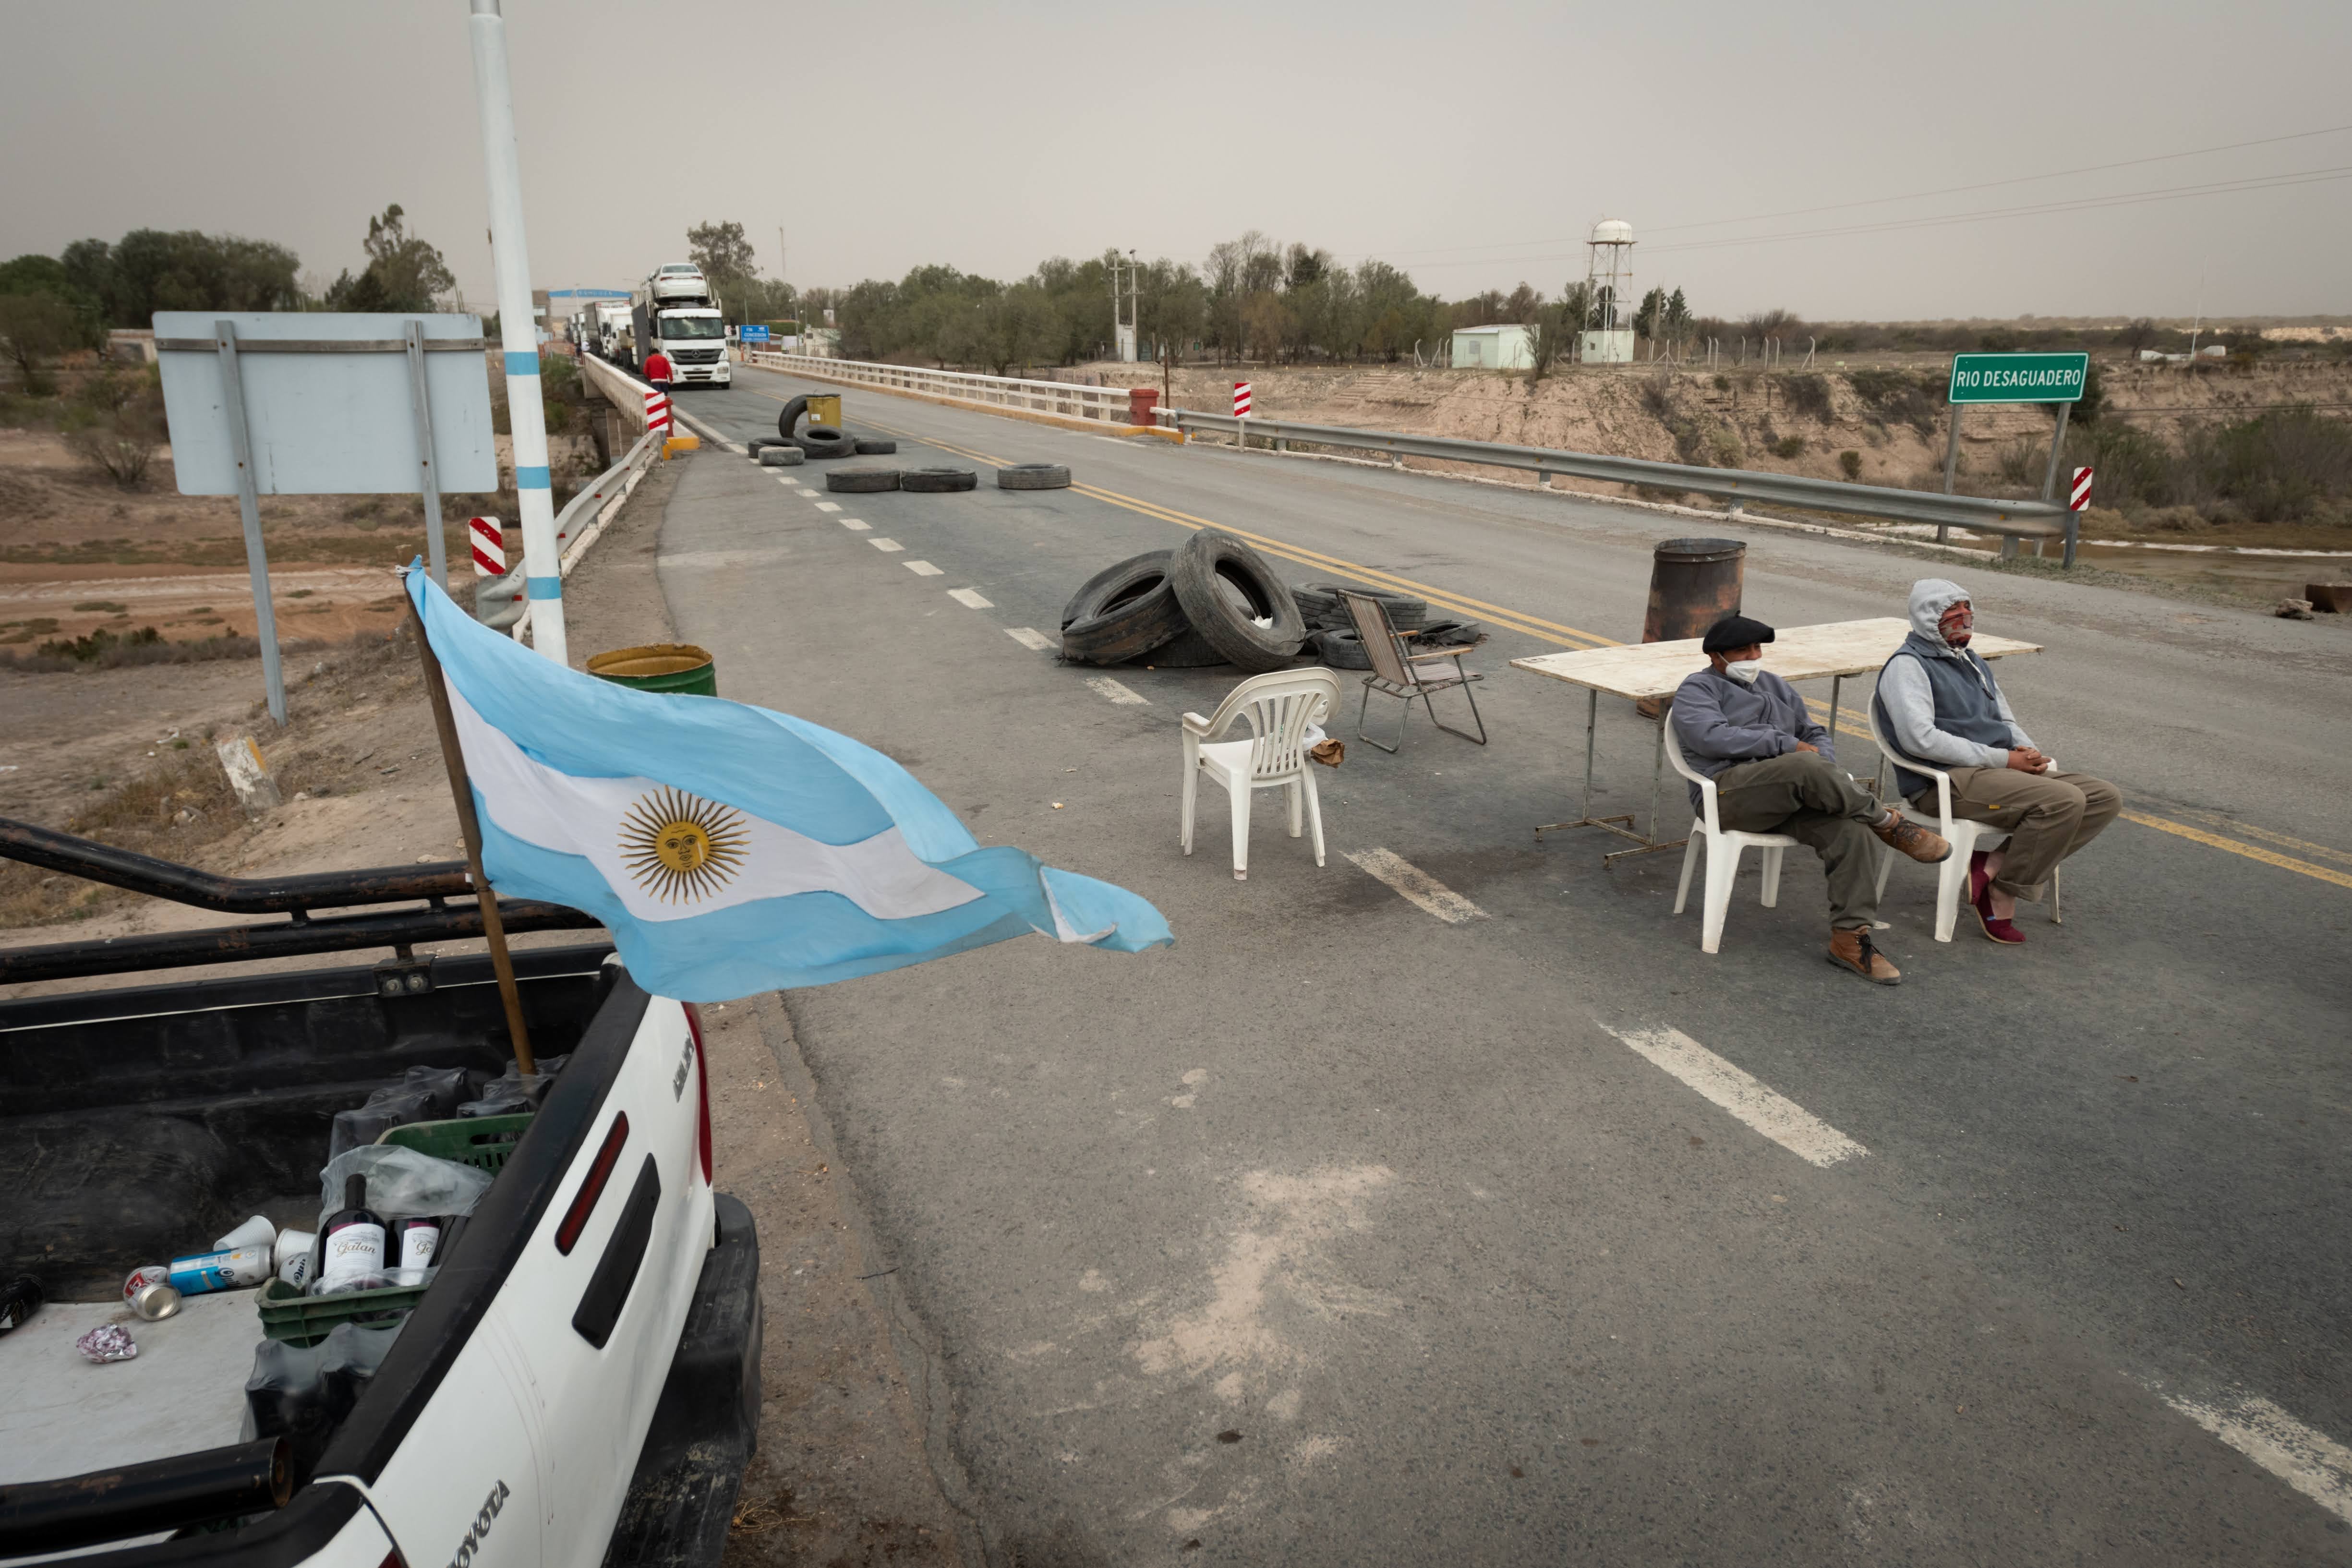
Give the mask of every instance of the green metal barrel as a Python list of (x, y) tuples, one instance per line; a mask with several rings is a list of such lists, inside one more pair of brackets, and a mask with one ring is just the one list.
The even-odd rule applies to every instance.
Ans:
[(711, 654), (698, 646), (665, 644), (633, 647), (591, 656), (585, 668), (593, 676), (639, 690), (718, 696), (715, 666)]

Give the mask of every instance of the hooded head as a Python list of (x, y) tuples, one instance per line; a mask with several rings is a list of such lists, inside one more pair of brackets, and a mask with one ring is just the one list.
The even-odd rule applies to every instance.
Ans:
[(1947, 612), (1956, 605), (1969, 606), (1971, 595), (1956, 583), (1941, 579), (1925, 579), (1914, 584), (1908, 598), (1908, 617), (1913, 634), (1937, 649), (1965, 647), (1969, 638), (1970, 627), (1964, 625), (1948, 635), (1941, 623)]

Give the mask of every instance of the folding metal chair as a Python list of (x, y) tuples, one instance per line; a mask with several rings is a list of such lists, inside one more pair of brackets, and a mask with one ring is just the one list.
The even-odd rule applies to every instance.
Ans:
[[(1360, 708), (1359, 738), (1392, 755), (1400, 751), (1412, 700), (1422, 700), (1437, 728), (1483, 746), (1487, 743), (1487, 735), (1471, 688), (1484, 676), (1461, 669), (1459, 660), (1472, 649), (1465, 647), (1433, 648), (1421, 653), (1409, 653), (1389, 620), (1385, 605), (1369, 596), (1342, 589), (1339, 595), (1348, 608), (1373, 672), (1364, 679), (1364, 695)], [(1385, 744), (1369, 736), (1364, 728), (1370, 696), (1376, 691), (1403, 702), (1395, 744)], [(1464, 692), (1477, 730), (1475, 734), (1445, 724), (1435, 717), (1433, 694), (1457, 688)], [(1441, 660), (1453, 660), (1442, 674), (1437, 667)]]

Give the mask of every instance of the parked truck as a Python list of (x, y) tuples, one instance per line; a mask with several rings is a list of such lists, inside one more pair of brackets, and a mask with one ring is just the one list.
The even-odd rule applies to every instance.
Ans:
[(700, 271), (690, 263), (670, 263), (656, 269), (631, 294), (631, 352), (624, 363), (642, 375), (648, 355), (658, 349), (671, 363), (671, 387), (731, 384), (731, 363), (727, 355), (723, 318), (716, 298)]
[[(415, 947), (481, 932), (462, 862), (257, 880), (229, 879), (0, 819), (0, 857), (267, 922), (0, 952), (0, 983), (105, 979), (100, 987), (0, 1000), (0, 1285), (37, 1304), (0, 1339), (0, 1561), (68, 1552), (94, 1568), (583, 1568), (606, 1563), (707, 1568), (718, 1561), (760, 1412), (758, 1242), (746, 1207), (713, 1188), (709, 1070), (695, 1009), (641, 990), (604, 942), (516, 949), (515, 973), (542, 1098), (520, 1117), (416, 1124), (457, 1159), (495, 1171), (422, 1288), (395, 1308), (385, 1295), (219, 1289), (179, 1297), (173, 1315), (149, 1322), (126, 1301), (125, 1274), (206, 1247), (248, 1215), (309, 1229), (321, 1206), (320, 1168), (336, 1113), (413, 1073), (518, 1084), (499, 990), (487, 956), (415, 956)], [(124, 973), (368, 949), (390, 950), (380, 962), (320, 968), (226, 969), (195, 981), (122, 985)], [(593, 918), (556, 905), (506, 901), (506, 931), (596, 930)], [(88, 1324), (128, 1330), (136, 1358), (92, 1365), (74, 1337)], [(322, 1370), (308, 1390), (264, 1373), (313, 1362)]]
[(631, 315), (628, 302), (617, 300), (598, 300), (593, 307), (591, 321), (591, 340), (593, 352), (611, 363), (623, 363), (630, 330)]

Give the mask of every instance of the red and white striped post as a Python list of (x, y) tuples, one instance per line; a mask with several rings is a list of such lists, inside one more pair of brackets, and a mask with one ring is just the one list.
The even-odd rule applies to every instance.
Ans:
[(468, 526), (475, 576), (484, 578), (503, 576), (507, 570), (502, 521), (498, 517), (478, 517), (470, 518)]
[(665, 393), (656, 390), (647, 392), (645, 398), (646, 424), (648, 433), (658, 431), (667, 434), (672, 426), (669, 397)]
[(2083, 465), (2073, 469), (2068, 502), (2068, 511), (2063, 561), (2063, 566), (2070, 567), (2075, 563), (2081, 515), (2088, 507), (2093, 486), (2094, 468)]
[[(1237, 420), (1248, 417), (1252, 412), (1252, 388), (1250, 383), (1244, 381), (1233, 384), (1233, 415)], [(1237, 428), (1237, 447), (1246, 447), (1245, 426)]]

